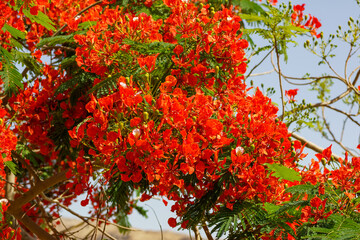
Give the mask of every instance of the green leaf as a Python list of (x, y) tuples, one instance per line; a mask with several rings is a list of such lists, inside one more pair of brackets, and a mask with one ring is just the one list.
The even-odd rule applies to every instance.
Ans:
[(24, 15), (30, 19), (32, 21), (38, 23), (44, 27), (49, 30), (56, 31), (56, 28), (52, 25), (55, 25), (50, 19), (48, 16), (43, 13), (44, 12), (39, 11), (37, 15), (32, 15), (28, 9), (23, 9), (23, 11)]
[(23, 45), (18, 41), (14, 38), (11, 38), (10, 41), (11, 46), (12, 46), (18, 49), (23, 49)]
[(13, 55), (8, 52), (7, 50), (0, 46), (0, 52), (2, 57), (4, 57), (7, 62), (9, 62), (13, 60), (14, 59)]
[(83, 22), (78, 25), (78, 28), (81, 29), (87, 29), (91, 27), (96, 25), (97, 23), (97, 21), (85, 21), (87, 22)]
[(3, 30), (5, 30), (9, 32), (12, 36), (12, 37), (17, 38), (25, 39), (26, 34), (23, 32), (5, 23), (3, 27)]
[(159, 53), (167, 53), (171, 52), (175, 45), (175, 44), (164, 42), (159, 42), (143, 43), (137, 42), (130, 39), (124, 39), (122, 44), (126, 44), (131, 46), (131, 49), (143, 54), (149, 55)]
[(289, 30), (305, 33), (310, 31), (307, 29), (302, 28), (294, 26), (295, 25), (290, 25), (285, 27), (288, 28)]
[(285, 190), (285, 192), (296, 193), (310, 193), (315, 189), (316, 189), (318, 188), (313, 185), (306, 184), (302, 185), (298, 185), (290, 187)]
[(260, 5), (252, 1), (248, 0), (236, 0), (232, 2), (235, 5), (239, 5), (242, 11), (245, 10), (249, 12), (258, 12), (263, 13), (265, 12), (261, 7)]
[(22, 63), (24, 65), (31, 71), (35, 74), (40, 75), (41, 73), (41, 67), (38, 61), (34, 59), (32, 55), (30, 53), (20, 52), (22, 51), (13, 50), (12, 54), (14, 57), (14, 61)]
[(15, 175), (17, 175), (19, 172), (20, 174), (20, 172), (17, 165), (13, 162), (11, 161), (6, 161), (5, 160), (4, 165), (9, 168), (10, 171)]
[(22, 80), (22, 76), (19, 72), (15, 65), (10, 62), (6, 62), (3, 65), (2, 71), (0, 71), (0, 76), (2, 79), (4, 83), (4, 89), (8, 94), (12, 94), (16, 92), (17, 92), (17, 87), (22, 88), (23, 88)]
[(255, 15), (249, 14), (239, 14), (241, 18), (241, 19), (246, 20), (249, 22), (255, 22), (260, 21), (266, 23), (270, 23), (271, 21), (271, 19), (267, 18), (269, 17)]
[(299, 173), (294, 170), (279, 164), (274, 163), (274, 164), (265, 163), (264, 165), (268, 166), (269, 169), (274, 172), (273, 176), (290, 181), (301, 181), (301, 177), (300, 177)]
[(280, 209), (280, 206), (266, 202), (265, 201), (264, 206), (265, 210), (270, 214), (272, 214), (276, 212)]
[(69, 34), (71, 35), (63, 35), (50, 37), (41, 39), (41, 40), (37, 45), (36, 47), (39, 48), (45, 45), (48, 46), (53, 46), (59, 44), (74, 42), (73, 36), (75, 35), (73, 34)]

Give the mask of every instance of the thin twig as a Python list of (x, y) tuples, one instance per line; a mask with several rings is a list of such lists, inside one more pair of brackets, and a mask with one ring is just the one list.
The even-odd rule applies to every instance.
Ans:
[[(86, 11), (93, 7), (102, 3), (103, 1), (101, 0), (99, 1), (98, 1), (94, 3), (83, 9), (74, 16), (74, 18), (78, 17), (79, 16)], [(65, 23), (64, 25), (53, 34), (53, 36), (56, 36), (69, 24)]]
[[(305, 147), (311, 149), (316, 152), (321, 153), (324, 151), (324, 148), (322, 148), (319, 146), (298, 135), (295, 133), (291, 133), (291, 136), (299, 141), (304, 145), (305, 143)], [(333, 153), (332, 152), (332, 157), (334, 157), (334, 159), (338, 161), (340, 158), (339, 156)]]
[(259, 63), (252, 68), (245, 78), (246, 80), (250, 75), (251, 77), (251, 74), (255, 69), (261, 65), (266, 58), (270, 55), (274, 48), (272, 48), (265, 56)]
[(62, 49), (74, 52), (75, 52), (77, 51), (73, 48), (64, 46), (47, 46), (40, 49), (43, 51), (55, 49)]
[(19, 160), (22, 165), (25, 166), (25, 167), (29, 172), (31, 176), (35, 179), (35, 183), (36, 183), (40, 181), (41, 181), (39, 177), (38, 176), (35, 171), (30, 164), (28, 164), (22, 156), (15, 151), (12, 151), (12, 156), (16, 158), (18, 160)]
[(273, 70), (270, 71), (259, 73), (252, 74), (247, 76), (248, 77), (250, 77), (261, 76), (270, 74), (275, 71)]
[[(309, 105), (308, 107), (302, 108), (296, 108), (291, 110), (292, 112), (301, 111), (302, 111), (309, 108), (323, 107), (324, 106), (326, 107), (333, 103), (337, 102), (338, 101), (349, 94), (351, 91), (351, 89), (349, 87), (346, 91), (332, 99), (326, 102), (321, 102), (314, 104)], [(284, 115), (285, 114), (283, 114), (278, 117), (279, 119), (283, 119)]]
[(344, 78), (347, 79), (347, 69), (348, 63), (352, 55), (353, 46), (351, 45), (350, 44), (350, 49), (347, 57), (345, 61), (344, 72)]
[(101, 228), (100, 227), (95, 225), (91, 223), (84, 217), (75, 212), (66, 206), (61, 203), (57, 201), (53, 200), (53, 202), (60, 206), (62, 208), (75, 216), (79, 218), (86, 223), (94, 228), (98, 229), (99, 231), (104, 233), (105, 234), (104, 235), (113, 240), (117, 240), (109, 234), (105, 232), (103, 232)]
[[(357, 72), (357, 73), (352, 83), (353, 87), (354, 86), (359, 78), (360, 74), (360, 68)], [(360, 67), (360, 66), (358, 67), (359, 69)]]
[(163, 232), (162, 227), (156, 213), (154, 210), (150, 205), (146, 204), (145, 205), (149, 207), (150, 207), (153, 212), (160, 227), (161, 235), (161, 240), (163, 240)]
[(347, 118), (348, 119), (349, 119), (354, 123), (359, 126), (360, 126), (360, 123), (353, 118), (352, 117), (352, 116), (356, 116), (358, 115), (349, 114), (341, 110), (328, 105), (325, 105), (327, 106), (323, 106), (328, 108), (330, 109), (345, 115)]
[[(113, 225), (117, 227), (125, 230), (136, 231), (141, 231), (143, 230), (132, 228), (131, 228), (123, 226), (120, 225), (107, 220), (101, 219), (99, 219), (99, 221), (104, 222), (106, 224), (108, 224)], [(88, 219), (96, 219), (93, 217), (85, 217)]]
[(329, 125), (326, 120), (325, 116), (324, 107), (322, 107), (322, 117), (326, 128), (332, 137), (333, 138), (328, 140), (335, 142), (340, 146), (347, 152), (351, 155), (351, 156), (356, 157), (356, 155), (352, 153), (349, 149), (342, 144), (342, 142), (338, 141), (335, 136), (333, 132), (331, 130)]
[[(330, 75), (326, 75), (318, 77), (309, 76), (307, 77), (293, 77), (285, 75), (281, 72), (281, 75), (283, 78), (295, 80), (319, 80), (327, 78), (337, 79), (343, 82), (344, 82), (343, 78), (336, 76)], [(278, 69), (276, 67), (273, 58), (273, 54), (271, 54), (271, 63), (275, 71), (279, 74), (280, 74)]]
[(285, 114), (285, 106), (284, 95), (282, 83), (281, 78), (282, 78), (281, 73), (280, 62), (280, 58), (277, 46), (277, 42), (276, 38), (274, 38), (275, 42), (274, 44), (277, 61), (278, 69), (279, 82), (281, 95), (282, 107), (282, 114), (280, 120), (282, 121)]

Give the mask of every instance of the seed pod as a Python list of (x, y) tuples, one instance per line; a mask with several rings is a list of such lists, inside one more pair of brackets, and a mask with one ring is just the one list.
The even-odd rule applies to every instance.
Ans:
[(148, 112), (144, 112), (143, 115), (144, 120), (147, 121), (149, 117), (149, 113)]
[(321, 162), (323, 165), (324, 166), (326, 166), (327, 163), (325, 158), (323, 158), (322, 157)]
[(219, 74), (219, 70), (220, 70), (219, 66), (216, 66), (215, 68), (215, 72), (216, 76)]
[(251, 144), (250, 147), (251, 152), (253, 152), (255, 149), (255, 145), (253, 144)]

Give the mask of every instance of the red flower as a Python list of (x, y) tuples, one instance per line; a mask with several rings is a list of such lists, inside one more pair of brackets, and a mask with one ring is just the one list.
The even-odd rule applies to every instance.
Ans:
[(184, 50), (182, 46), (181, 45), (177, 45), (174, 49), (175, 50), (173, 50), (175, 54), (179, 56)]
[(161, 84), (160, 89), (161, 92), (170, 92), (171, 88), (176, 85), (177, 81), (177, 80), (174, 76), (170, 75), (166, 77), (165, 82)]
[(81, 206), (85, 207), (86, 206), (88, 205), (89, 201), (89, 199), (86, 199), (81, 201)]
[(30, 8), (30, 13), (33, 15), (38, 15), (38, 6), (35, 6)]
[(146, 58), (137, 58), (139, 65), (143, 70), (149, 73), (153, 71), (155, 68), (156, 61), (157, 57), (159, 54), (155, 54), (155, 55), (144, 57)]
[(299, 89), (291, 89), (286, 91), (285, 90), (285, 95), (289, 98), (290, 102), (296, 101), (294, 99), (297, 94), (297, 93)]
[(169, 226), (173, 228), (175, 228), (177, 224), (176, 219), (174, 218), (169, 218), (168, 221)]

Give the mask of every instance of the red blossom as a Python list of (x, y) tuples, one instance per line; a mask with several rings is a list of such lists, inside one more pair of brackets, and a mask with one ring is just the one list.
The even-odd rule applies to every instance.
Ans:
[(287, 90), (286, 89), (285, 94), (289, 99), (290, 102), (296, 101), (294, 99), (297, 94), (299, 89), (289, 89), (291, 90)]
[(156, 59), (159, 54), (154, 54), (156, 55), (148, 56), (143, 58), (139, 57), (137, 59), (138, 62), (140, 67), (145, 71), (149, 73), (153, 71), (155, 69)]
[(169, 226), (173, 228), (175, 228), (177, 224), (176, 219), (174, 218), (169, 218), (168, 221)]

